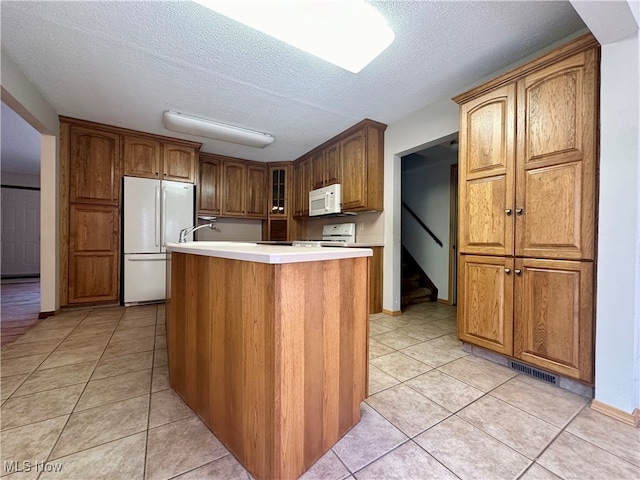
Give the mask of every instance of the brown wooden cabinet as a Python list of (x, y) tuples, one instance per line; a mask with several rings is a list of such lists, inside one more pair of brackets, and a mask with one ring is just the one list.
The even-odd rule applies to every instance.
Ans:
[(593, 376), (593, 323), (590, 313), (593, 309), (593, 262), (521, 258), (515, 260), (514, 280), (515, 284), (514, 301), (514, 356), (529, 363), (570, 377), (588, 380)]
[(371, 247), (374, 256), (370, 257), (369, 268), (369, 312), (370, 314), (383, 312), (383, 246), (379, 247)]
[(69, 217), (69, 303), (73, 304), (117, 301), (119, 294), (119, 222), (118, 207), (99, 205), (76, 204), (70, 206)]
[(383, 170), (384, 166), (383, 157), (383, 129), (378, 125), (366, 124), (361, 128), (340, 141), (340, 154), (342, 166), (342, 209), (346, 211), (369, 210), (383, 210)]
[(294, 196), (292, 204), (294, 209), (293, 216), (298, 217), (308, 216), (309, 210), (309, 192), (313, 189), (312, 180), (311, 156), (295, 162), (294, 164), (293, 171)]
[(513, 354), (513, 258), (504, 257), (461, 255), (459, 264), (458, 299), (458, 337), (463, 341), (471, 343), (508, 355)]
[(589, 383), (593, 382), (593, 262), (595, 258), (596, 186), (599, 49), (592, 35), (586, 35), (528, 64), (455, 98), (460, 105), (459, 204), (459, 233), (460, 265), (458, 334), (461, 339)]
[(222, 164), (222, 216), (258, 218), (267, 219), (267, 165), (257, 162), (224, 160)]
[(191, 146), (162, 142), (152, 138), (131, 136), (124, 136), (124, 175), (131, 176), (194, 183), (195, 179), (197, 148)]
[(290, 190), (291, 182), (291, 162), (269, 163), (269, 172), (268, 176), (270, 181), (269, 192), (269, 218), (266, 226), (265, 239), (272, 241), (285, 241), (289, 240), (289, 229), (290, 223), (289, 215), (290, 209), (289, 200), (291, 196)]
[(459, 252), (483, 255), (513, 255), (513, 217), (515, 154), (515, 85), (510, 84), (475, 98), (460, 106), (460, 124), (459, 143), (460, 147), (459, 180), (459, 216), (465, 220), (459, 222)]
[(193, 182), (195, 178), (195, 156), (201, 144), (65, 117), (60, 117), (60, 299), (61, 306), (103, 303), (115, 303), (119, 301), (120, 255), (121, 228), (120, 224), (121, 184), (123, 175)]
[(308, 217), (308, 194), (310, 190), (337, 183), (341, 183), (342, 211), (377, 211), (383, 209), (384, 168), (383, 150), (385, 125), (371, 120), (365, 119), (301, 157), (294, 162), (293, 179), (293, 195), (292, 204), (294, 217)]
[(267, 180), (268, 168), (265, 163), (247, 163), (246, 204), (246, 217), (267, 219)]
[(340, 154), (340, 143), (336, 143), (315, 153), (311, 158), (311, 164), (312, 188), (315, 189), (341, 182), (342, 174), (342, 166)]
[(214, 155), (201, 153), (199, 157), (198, 186), (198, 214), (208, 216), (221, 214), (221, 160)]
[(110, 205), (118, 205), (120, 193), (120, 136), (111, 132), (74, 125), (70, 127), (69, 138), (69, 203), (84, 203)]
[(241, 217), (245, 216), (246, 184), (245, 186), (246, 166), (243, 162), (224, 161), (222, 171), (222, 181), (223, 185), (222, 198), (222, 215)]
[(143, 137), (128, 136), (124, 136), (124, 175), (128, 176), (159, 179), (162, 167), (161, 150), (161, 142), (159, 141)]

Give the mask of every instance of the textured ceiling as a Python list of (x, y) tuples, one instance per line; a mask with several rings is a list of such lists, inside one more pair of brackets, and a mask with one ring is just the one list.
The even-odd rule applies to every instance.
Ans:
[(392, 45), (358, 74), (352, 74), (190, 2), (107, 2), (15, 1), (2, 3), (1, 17), (2, 55), (8, 54), (60, 114), (175, 137), (162, 126), (162, 113), (169, 109), (272, 134), (277, 140), (264, 150), (186, 135), (181, 137), (203, 142), (203, 151), (262, 161), (292, 160), (365, 117), (389, 124), (436, 100), (453, 96), (482, 78), (585, 27), (569, 2), (551, 1), (453, 1), (371, 1), (385, 16), (397, 37)]

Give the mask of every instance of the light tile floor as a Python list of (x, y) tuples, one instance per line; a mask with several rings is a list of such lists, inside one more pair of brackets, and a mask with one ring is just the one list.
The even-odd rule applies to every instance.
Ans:
[[(455, 309), (437, 304), (424, 304), (411, 307), (401, 316), (372, 315), (370, 325), (370, 396), (362, 406), (362, 420), (304, 475), (304, 479), (504, 479), (640, 479), (640, 431), (589, 409), (589, 399), (519, 374), (507, 368), (465, 353), (455, 336)], [(117, 307), (69, 311), (44, 321), (1, 350), (1, 455), (3, 479), (182, 479), (249, 479), (247, 472), (169, 387), (163, 305), (126, 308)]]

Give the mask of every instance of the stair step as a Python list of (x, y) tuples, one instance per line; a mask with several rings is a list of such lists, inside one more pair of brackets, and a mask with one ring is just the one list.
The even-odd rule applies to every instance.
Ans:
[(408, 274), (402, 275), (402, 281), (416, 281), (420, 280), (420, 275), (417, 273), (410, 273)]
[(414, 289), (403, 293), (402, 297), (411, 298), (421, 297), (424, 296), (429, 297), (432, 293), (430, 289), (425, 287), (420, 287), (415, 289)]
[(402, 306), (405, 307), (409, 305), (413, 305), (417, 304), (431, 302), (430, 297), (426, 296), (422, 296), (418, 297), (409, 297), (411, 298), (402, 297)]
[(414, 290), (418, 288), (420, 288), (420, 284), (418, 281), (414, 281), (408, 282), (403, 281), (401, 285), (401, 292), (409, 291)]

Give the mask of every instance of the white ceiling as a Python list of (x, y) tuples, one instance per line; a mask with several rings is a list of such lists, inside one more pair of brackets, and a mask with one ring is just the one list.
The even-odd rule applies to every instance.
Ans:
[(371, 1), (384, 14), (396, 36), (394, 43), (360, 73), (352, 74), (219, 15), (190, 1), (112, 2), (14, 1), (1, 3), (2, 55), (8, 54), (59, 114), (159, 134), (177, 136), (162, 126), (162, 113), (169, 109), (272, 134), (277, 140), (264, 150), (186, 135), (180, 137), (203, 142), (203, 151), (262, 161), (292, 160), (366, 117), (389, 124), (430, 103), (452, 96), (477, 83), (480, 79), (585, 27), (568, 1)]

